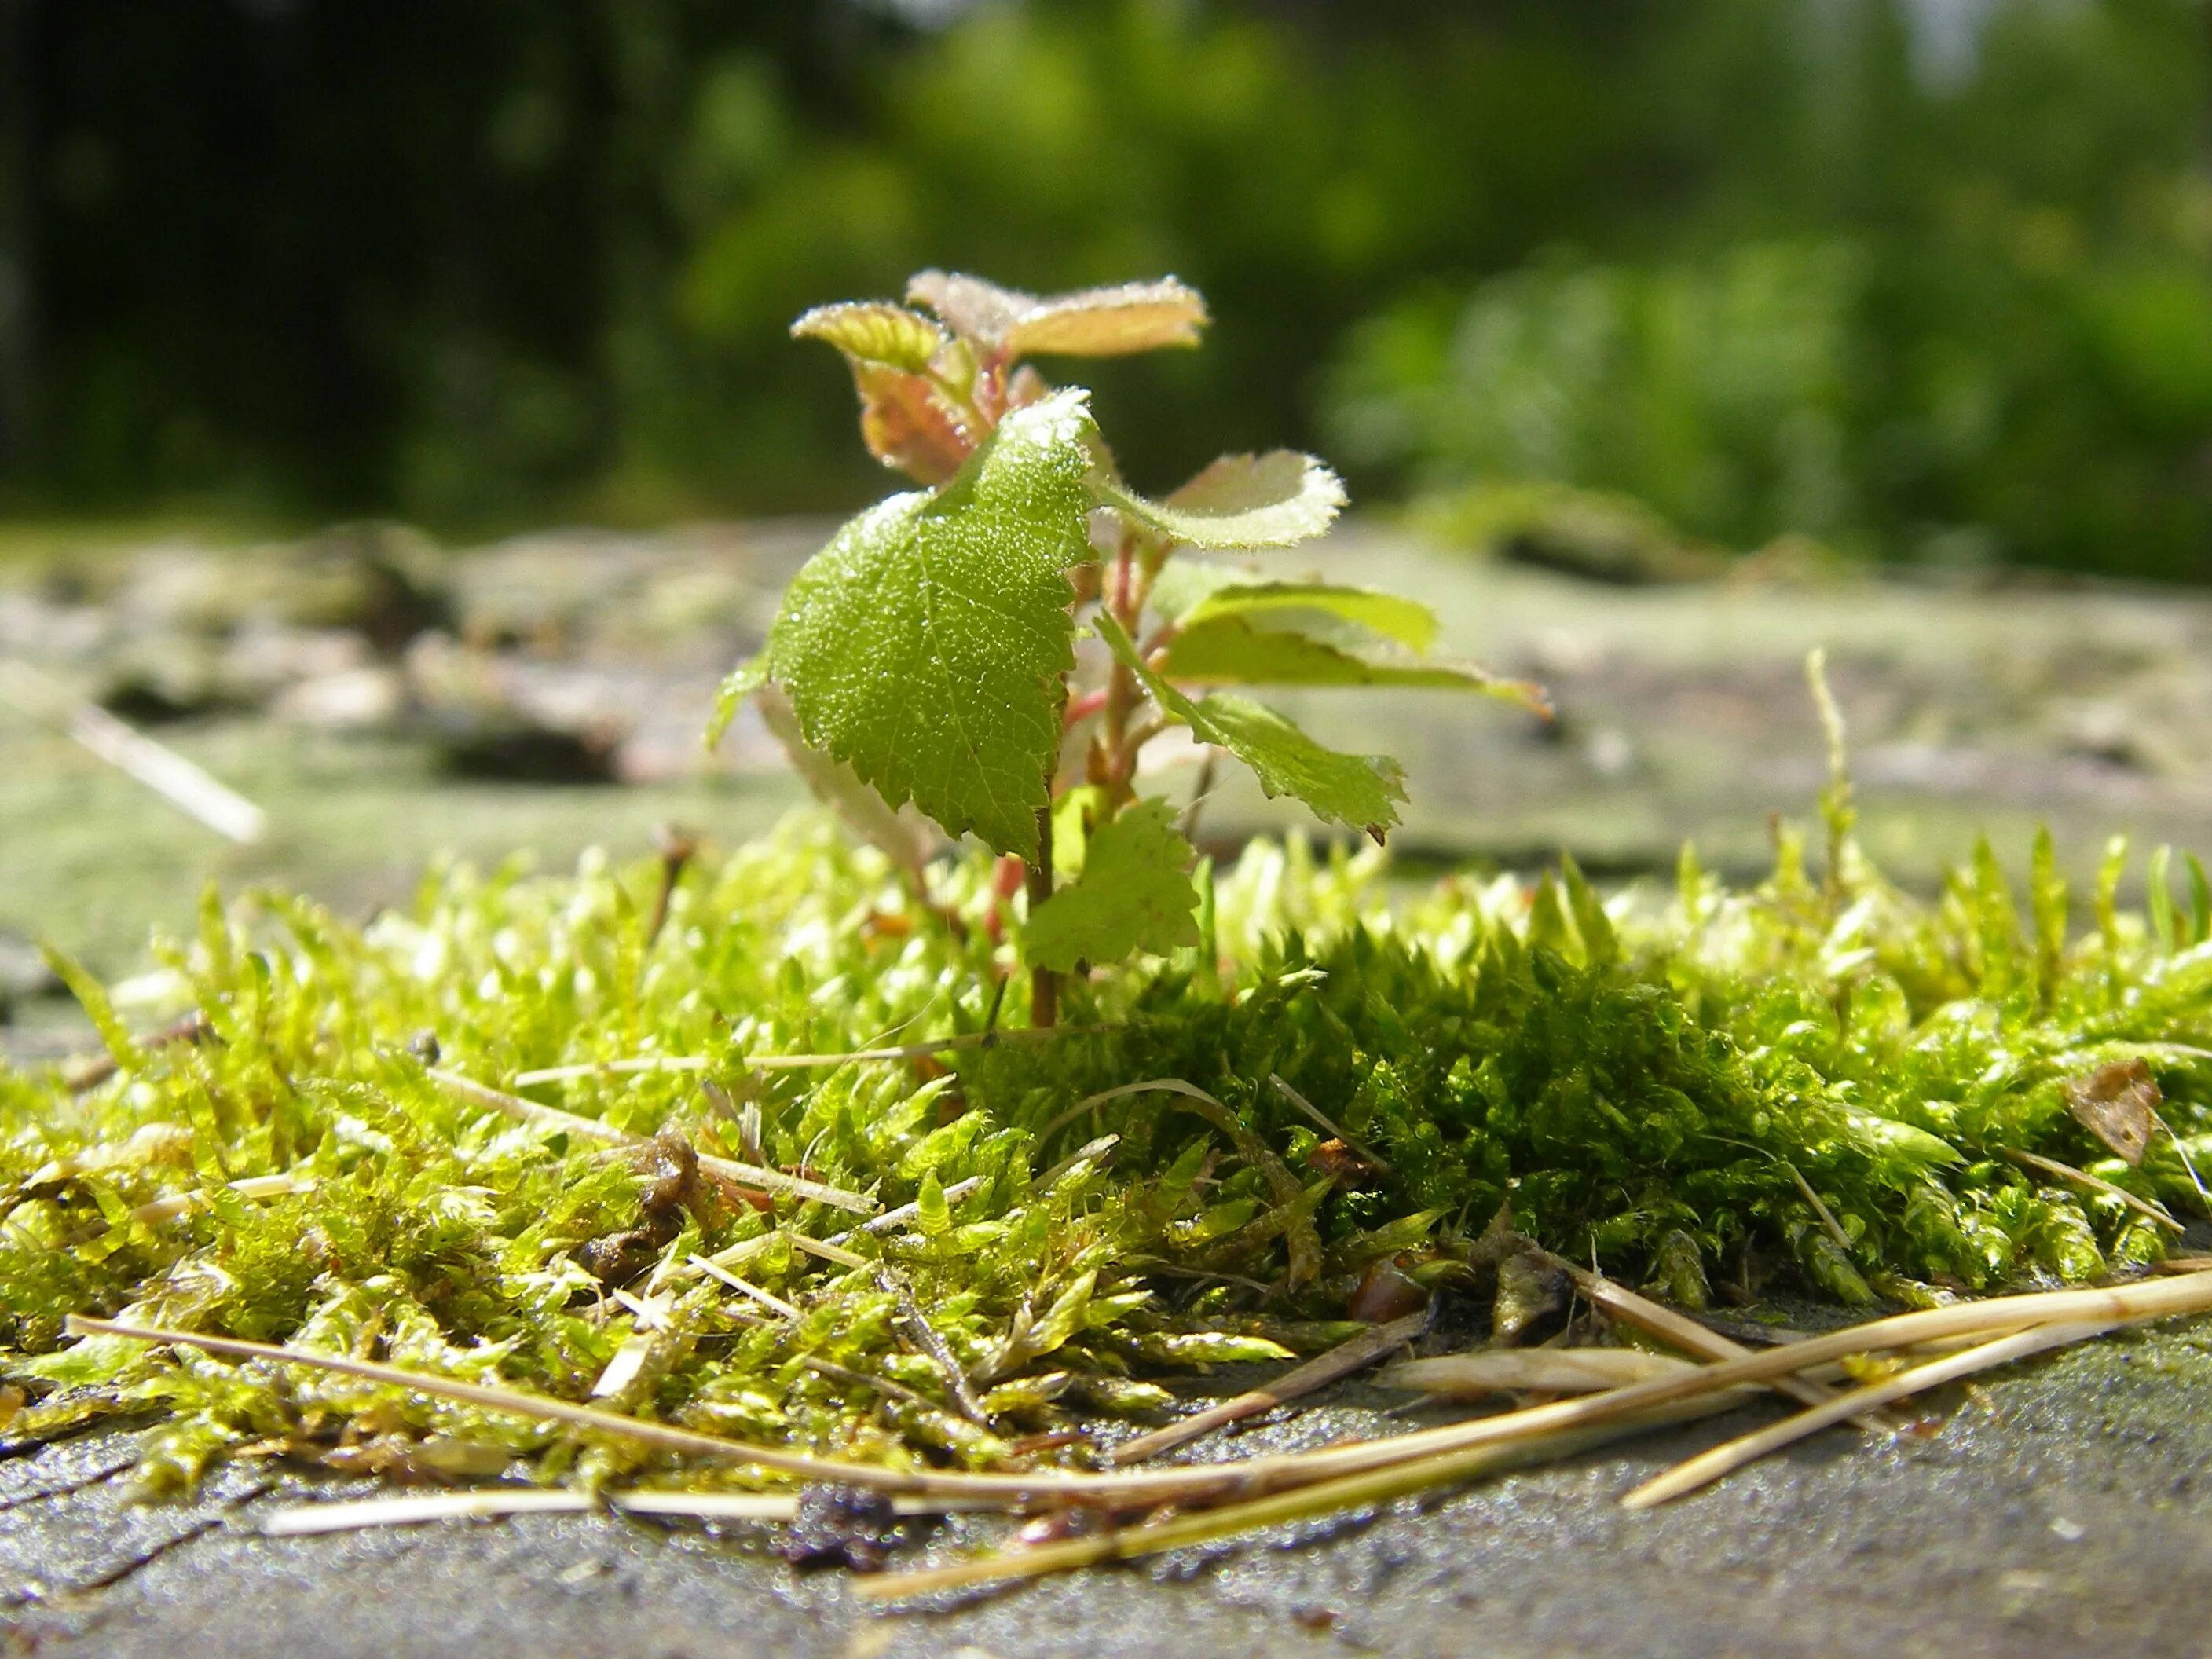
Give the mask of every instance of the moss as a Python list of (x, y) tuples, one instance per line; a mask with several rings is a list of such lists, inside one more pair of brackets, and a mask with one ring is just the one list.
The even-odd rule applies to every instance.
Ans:
[[(2146, 921), (2100, 899), (2098, 927), (2068, 939), (2065, 896), (2041, 855), (2028, 926), (1986, 856), (1928, 904), (1891, 890), (1838, 830), (1821, 880), (1792, 836), (1757, 890), (1728, 893), (1686, 860), (1677, 891), (1595, 896), (1578, 875), (1393, 891), (1379, 855), (1257, 843), (1211, 886), (1206, 946), (1070, 987), (1061, 1036), (817, 1069), (756, 1069), (745, 1055), (832, 1052), (985, 1030), (1008, 969), (984, 860), (939, 864), (926, 908), (880, 860), (811, 814), (687, 874), (653, 937), (659, 862), (542, 879), (453, 868), (363, 928), (281, 893), (206, 905), (194, 938), (162, 947), (171, 1015), (199, 1009), (204, 1036), (149, 1046), (108, 1019), (116, 1073), (79, 1091), (60, 1073), (0, 1072), (0, 1366), (40, 1395), (12, 1427), (33, 1435), (118, 1410), (168, 1413), (145, 1478), (173, 1485), (245, 1443), (363, 1467), (368, 1448), (473, 1445), (552, 1479), (630, 1475), (647, 1455), (331, 1376), (284, 1375), (61, 1333), (65, 1314), (130, 1312), (210, 1331), (338, 1349), (581, 1400), (604, 1383), (621, 1409), (863, 1457), (999, 1465), (1020, 1437), (1088, 1410), (1158, 1404), (1148, 1375), (1311, 1349), (1342, 1336), (1346, 1299), (1370, 1262), (1395, 1255), (1418, 1274), (1463, 1255), (1502, 1203), (1544, 1243), (1686, 1302), (1780, 1280), (1854, 1301), (2095, 1276), (2155, 1260), (2165, 1237), (2120, 1201), (2017, 1161), (2028, 1152), (2176, 1206), (2201, 1205), (2174, 1138), (2157, 1136), (2139, 1168), (2113, 1159), (2065, 1108), (2067, 1080), (2130, 1058), (2148, 1065), (2175, 1133), (2212, 1155), (2212, 948), (2202, 906)], [(536, 1068), (653, 1056), (698, 1057), (702, 1072), (592, 1073), (526, 1091), (563, 1111), (914, 1207), (912, 1222), (874, 1234), (823, 1202), (746, 1194), (553, 1125), (521, 1124), (455, 1097), (430, 1073), (439, 1065), (497, 1085)], [(687, 1268), (702, 1253), (797, 1311), (792, 1319)], [(1185, 1087), (1084, 1102), (1126, 1084), (1171, 1078)], [(189, 1194), (192, 1207), (162, 1219), (143, 1206)]]

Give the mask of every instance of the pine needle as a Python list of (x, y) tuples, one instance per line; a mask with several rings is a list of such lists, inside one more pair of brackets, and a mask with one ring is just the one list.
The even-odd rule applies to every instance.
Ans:
[(2045, 1324), (1985, 1342), (1843, 1394), (1824, 1406), (1796, 1414), (1784, 1422), (1741, 1437), (1686, 1461), (1633, 1489), (1621, 1499), (1623, 1508), (1645, 1510), (1692, 1492), (1783, 1447), (1806, 1437), (1861, 1410), (1873, 1409), (1942, 1384), (2047, 1350), (2092, 1339), (2114, 1328), (2110, 1322)]
[[(604, 1121), (575, 1115), (493, 1088), (460, 1073), (438, 1067), (428, 1067), (425, 1073), (456, 1097), (519, 1121), (625, 1147), (642, 1149), (651, 1145), (647, 1139)], [(863, 1214), (874, 1214), (882, 1206), (867, 1196), (757, 1165), (702, 1153), (696, 1155), (700, 1168), (744, 1185), (812, 1200)]]
[(1239, 1395), (1170, 1425), (1116, 1445), (1109, 1456), (1117, 1467), (1139, 1462), (1188, 1443), (1216, 1428), (1262, 1413), (1319, 1389), (1365, 1366), (1422, 1334), (1431, 1321), (1431, 1310), (1426, 1309), (1374, 1328), (1295, 1368), (1267, 1386)]

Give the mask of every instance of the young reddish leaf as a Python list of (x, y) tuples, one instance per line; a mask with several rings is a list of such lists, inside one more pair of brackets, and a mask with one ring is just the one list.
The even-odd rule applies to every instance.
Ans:
[(1006, 359), (1037, 354), (1099, 356), (1125, 355), (1166, 347), (1194, 345), (1209, 319), (1202, 296), (1173, 277), (1042, 297), (1001, 287), (968, 275), (933, 270), (921, 272), (908, 283), (908, 300), (927, 306), (957, 333)]
[(940, 325), (920, 313), (887, 302), (831, 304), (810, 310), (791, 325), (793, 337), (823, 339), (852, 358), (914, 374), (927, 368), (936, 353), (951, 342)]
[(1084, 392), (1066, 391), (1007, 416), (955, 479), (939, 490), (896, 495), (849, 523), (793, 580), (763, 658), (769, 673), (788, 691), (806, 744), (846, 763), (895, 808), (910, 799), (951, 834), (975, 833), (996, 851), (1036, 858), (1038, 810), (1048, 802), (1048, 777), (1060, 750), (1062, 678), (1073, 665), (1069, 568), (1091, 556), (1085, 533), (1091, 422)]
[(1097, 619), (1097, 630), (1118, 658), (1135, 673), (1165, 714), (1188, 726), (1197, 739), (1227, 749), (1250, 767), (1267, 795), (1295, 794), (1320, 817), (1363, 830), (1380, 843), (1398, 819), (1396, 803), (1406, 799), (1402, 769), (1388, 757), (1345, 755), (1318, 744), (1285, 717), (1259, 703), (1220, 693), (1194, 702), (1146, 667), (1127, 634), (1109, 615)]
[(1052, 296), (1038, 301), (1017, 323), (1006, 342), (1012, 355), (1121, 356), (1171, 347), (1195, 347), (1200, 342), (1200, 331), (1210, 320), (1204, 301), (1197, 292), (1171, 276), (1152, 282), (1134, 283)]
[(1526, 682), (1503, 678), (1469, 664), (1368, 657), (1291, 629), (1259, 626), (1243, 616), (1230, 613), (1185, 627), (1169, 644), (1162, 672), (1174, 680), (1206, 684), (1316, 685), (1384, 685), (1463, 690), (1511, 701), (1541, 714), (1552, 712), (1540, 689)]
[(1172, 811), (1164, 802), (1147, 799), (1127, 808), (1090, 837), (1082, 876), (1038, 907), (1029, 921), (1024, 944), (1030, 961), (1060, 972), (1072, 971), (1079, 962), (1116, 963), (1139, 951), (1158, 953), (1199, 943), (1199, 933), (1194, 914), (1199, 897), (1188, 873), (1194, 851), (1176, 827)]
[(1037, 303), (1036, 297), (963, 273), (932, 270), (922, 270), (909, 280), (905, 296), (909, 302), (926, 306), (961, 337), (995, 353), (1024, 313)]
[(1328, 529), (1346, 501), (1344, 488), (1334, 471), (1312, 457), (1289, 451), (1220, 458), (1163, 501), (1152, 501), (1128, 489), (1117, 479), (1103, 476), (1093, 482), (1103, 501), (1182, 543), (1208, 549), (1285, 546), (1317, 536)]
[(940, 484), (956, 475), (975, 448), (975, 436), (927, 379), (853, 359), (851, 365), (862, 405), (861, 425), (865, 442), (877, 459), (926, 484)]

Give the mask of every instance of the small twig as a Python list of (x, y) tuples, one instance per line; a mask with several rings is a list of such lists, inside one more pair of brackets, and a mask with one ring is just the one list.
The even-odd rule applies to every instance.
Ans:
[(1433, 1312), (1425, 1307), (1419, 1311), (1372, 1328), (1289, 1371), (1267, 1386), (1243, 1393), (1171, 1425), (1115, 1446), (1109, 1460), (1118, 1467), (1141, 1462), (1188, 1443), (1218, 1427), (1261, 1413), (1323, 1387), (1370, 1364), (1424, 1334)]
[(1778, 1160), (1802, 1195), (1812, 1207), (1825, 1230), (1839, 1248), (1847, 1252), (1852, 1248), (1852, 1241), (1825, 1203), (1792, 1162), (1785, 1158)]
[(1103, 1160), (1119, 1145), (1121, 1138), (1118, 1133), (1108, 1133), (1095, 1138), (1051, 1167), (1040, 1176), (1036, 1183), (1038, 1190), (1048, 1192), (1076, 1166), (1091, 1160)]
[(1051, 1120), (1036, 1136), (1038, 1147), (1047, 1146), (1056, 1134), (1094, 1108), (1120, 1097), (1146, 1092), (1170, 1092), (1219, 1107), (1220, 1103), (1214, 1097), (1181, 1079), (1165, 1078), (1125, 1084), (1104, 1090), (1085, 1097)]
[(871, 1389), (933, 1411), (939, 1409), (937, 1403), (917, 1391), (891, 1379), (864, 1372), (811, 1355), (801, 1356), (801, 1364), (821, 1375)]
[(755, 1300), (788, 1320), (797, 1322), (804, 1318), (803, 1311), (788, 1302), (728, 1271), (705, 1256), (694, 1253), (687, 1259), (690, 1265), (729, 1287)]
[(1204, 750), (1188, 801), (1181, 817), (1179, 827), (1184, 840), (1194, 842), (1201, 811), (1213, 788), (1218, 754), (1218, 749), (1209, 744)]
[[(831, 1237), (827, 1243), (841, 1246), (857, 1234), (884, 1237), (918, 1220), (920, 1207), (918, 1200), (885, 1211), (854, 1228)], [(985, 1186), (989, 1177), (978, 1176), (968, 1177), (942, 1189), (948, 1206), (957, 1204)]]
[(2183, 1224), (2162, 1206), (2143, 1199), (2112, 1182), (2064, 1163), (2016, 1148), (2000, 1146), (1995, 1149), (2000, 1155), (2023, 1166), (2067, 1180), (2118, 1201), (2156, 1224), (2179, 1232), (2185, 1230)]
[(1042, 1029), (1027, 1028), (969, 1032), (912, 1044), (836, 1052), (775, 1054), (734, 1054), (721, 1060), (708, 1056), (689, 1055), (629, 1057), (610, 1060), (573, 1063), (518, 1073), (510, 1081), (517, 1088), (607, 1075), (630, 1075), (663, 1072), (702, 1073), (722, 1064), (759, 1070), (828, 1069), (854, 1063), (906, 1060), (953, 1050), (1102, 1033), (1115, 1028), (1103, 1023)]
[(1302, 1112), (1327, 1133), (1343, 1143), (1379, 1173), (1389, 1175), (1391, 1171), (1389, 1162), (1370, 1146), (1350, 1134), (1320, 1111), (1310, 1101), (1278, 1073), (1270, 1072), (1269, 1081), (1293, 1107)]
[[(271, 1199), (313, 1191), (316, 1183), (313, 1176), (281, 1174), (243, 1178), (228, 1183), (228, 1189), (240, 1197), (252, 1200)], [(174, 1219), (208, 1205), (210, 1199), (205, 1192), (193, 1192), (153, 1200), (132, 1209), (131, 1220), (155, 1225)]]
[(645, 933), (644, 946), (649, 951), (665, 927), (672, 897), (687, 866), (696, 854), (699, 847), (696, 838), (673, 824), (664, 823), (656, 827), (653, 836), (662, 863), (661, 879)]
[[(141, 1048), (150, 1051), (183, 1042), (198, 1042), (215, 1036), (214, 1029), (203, 1012), (196, 1008), (167, 1025), (136, 1041)], [(73, 1094), (82, 1094), (117, 1075), (121, 1064), (112, 1054), (102, 1053), (70, 1064), (65, 1070), (65, 1083)]]
[[(1033, 917), (1053, 896), (1054, 880), (1053, 820), (1049, 805), (1036, 809), (1036, 828), (1038, 848), (1035, 860), (1027, 866), (1028, 913)], [(1042, 963), (1031, 964), (1031, 1029), (1048, 1030), (1056, 1026), (1058, 1018), (1059, 975)]]
[(801, 1252), (850, 1269), (864, 1268), (872, 1265), (868, 1259), (834, 1243), (816, 1239), (807, 1235), (787, 1230), (782, 1235), (787, 1242)]
[(94, 703), (76, 699), (46, 675), (20, 662), (0, 661), (0, 698), (33, 718), (54, 721), (78, 744), (161, 796), (191, 817), (235, 842), (250, 845), (260, 842), (267, 831), (267, 817), (261, 808), (223, 784), (181, 754), (147, 737)]
[(895, 1297), (898, 1305), (897, 1322), (908, 1338), (941, 1372), (960, 1415), (980, 1427), (989, 1429), (990, 1421), (963, 1367), (943, 1338), (925, 1316), (903, 1276), (887, 1262), (876, 1264), (877, 1277), (881, 1285)]

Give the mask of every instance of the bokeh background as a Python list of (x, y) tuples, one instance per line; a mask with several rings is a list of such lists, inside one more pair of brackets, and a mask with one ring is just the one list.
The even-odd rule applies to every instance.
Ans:
[(1301, 441), (1339, 458), (1368, 500), (1530, 480), (1626, 495), (1682, 537), (1743, 550), (1794, 532), (1867, 559), (1992, 561), (2197, 581), (2212, 574), (2212, 16), (2191, 0), (567, 0), (547, 5), (429, 0), (7, 0), (0, 7), (0, 485), (16, 515), (196, 511), (295, 521), (393, 514), (451, 535), (574, 518), (623, 522), (846, 506), (873, 487), (833, 367), (787, 344), (784, 325), (823, 298), (894, 293), (910, 270), (942, 264), (1044, 289), (1173, 270), (1208, 293), (1219, 320), (1204, 352), (1104, 374), (1099, 396), (1133, 471), (1165, 480), (1228, 446)]
[[(1203, 349), (1091, 366), (1102, 419), (1133, 482), (1164, 490), (1223, 449), (1310, 447), (1346, 471), (1359, 511), (1313, 559), (1333, 576), (1407, 586), (1438, 604), (1450, 648), (1553, 686), (1557, 724), (1433, 697), (1285, 699), (1326, 738), (1408, 759), (1408, 859), (1533, 866), (1567, 846), (1601, 872), (1663, 872), (1686, 837), (1733, 875), (1762, 867), (1771, 811), (1807, 811), (1826, 764), (1801, 662), (1822, 644), (1850, 721), (1869, 840), (1902, 881), (1929, 890), (1987, 828), (2014, 864), (2046, 821), (2080, 872), (2112, 830), (2202, 847), (2212, 792), (2212, 4), (2190, 0), (0, 0), (0, 659), (36, 670), (52, 698), (0, 698), (0, 1012), (44, 981), (26, 941), (52, 936), (112, 972), (142, 959), (148, 927), (183, 926), (201, 884), (301, 884), (351, 913), (402, 896), (431, 860), (641, 853), (665, 817), (733, 841), (799, 798), (766, 734), (744, 725), (711, 763), (696, 740), (716, 677), (758, 639), (782, 583), (835, 520), (892, 485), (855, 441), (850, 387), (833, 355), (785, 331), (813, 303), (897, 293), (910, 270), (940, 264), (1042, 290), (1175, 272), (1206, 293), (1217, 319)], [(226, 845), (70, 741), (70, 700), (114, 712), (253, 797), (271, 826), (256, 847)], [(1231, 793), (1207, 815), (1220, 843), (1290, 820)]]

